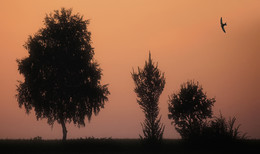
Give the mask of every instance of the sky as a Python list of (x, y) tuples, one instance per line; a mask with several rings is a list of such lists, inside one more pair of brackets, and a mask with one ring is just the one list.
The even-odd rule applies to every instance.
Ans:
[[(142, 132), (141, 123), (144, 119), (144, 115), (137, 103), (134, 91), (134, 83), (131, 77), (132, 68), (136, 70), (138, 66), (142, 68), (147, 59), (150, 51), (154, 62), (158, 62), (158, 66), (161, 71), (165, 72), (166, 84), (159, 101), (160, 114), (165, 125), (164, 138), (181, 138), (168, 118), (168, 101), (171, 94), (178, 92), (180, 85), (188, 80), (199, 81), (209, 98), (215, 97), (216, 101), (213, 108), (214, 115), (218, 116), (220, 111), (226, 118), (236, 116), (237, 124), (241, 124), (240, 130), (250, 138), (260, 138), (260, 80), (260, 0), (254, 0), (199, 0), (195, 1), (181, 0), (101, 0), (97, 1), (83, 0), (54, 0), (50, 1), (42, 0), (0, 0), (0, 7), (0, 103), (0, 139), (29, 139), (40, 135), (44, 139), (62, 139), (62, 130), (60, 125), (56, 123), (52, 127), (48, 125), (46, 119), (37, 121), (33, 111), (28, 116), (23, 108), (19, 108), (15, 95), (17, 94), (16, 90), (17, 80), (23, 80), (22, 76), (18, 73), (16, 59), (27, 57), (28, 53), (23, 46), (27, 39), (43, 27), (43, 18), (48, 14), (63, 7), (73, 9), (73, 13), (78, 13), (90, 20), (89, 30), (92, 34), (92, 45), (95, 49), (95, 57), (103, 71), (102, 84), (109, 84), (109, 100), (97, 116), (93, 116), (90, 122), (86, 121), (86, 126), (78, 128), (72, 124), (67, 124), (68, 138), (83, 138), (87, 137), (106, 138), (138, 138)], [(227, 25), (225, 34), (220, 26), (220, 16)]]

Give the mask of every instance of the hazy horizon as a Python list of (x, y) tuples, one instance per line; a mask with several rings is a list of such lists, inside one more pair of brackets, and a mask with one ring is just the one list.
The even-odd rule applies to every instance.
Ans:
[[(150, 51), (154, 62), (158, 62), (158, 66), (161, 71), (165, 72), (166, 84), (159, 101), (160, 114), (165, 125), (164, 138), (181, 138), (168, 118), (168, 96), (180, 89), (180, 85), (188, 80), (199, 81), (209, 98), (216, 97), (216, 102), (213, 107), (214, 115), (219, 115), (220, 110), (224, 117), (235, 116), (242, 132), (247, 134), (251, 138), (260, 138), (260, 116), (259, 112), (260, 106), (260, 28), (260, 1), (256, 0), (248, 1), (244, 0), (216, 1), (201, 0), (197, 1), (175, 1), (167, 0), (163, 1), (135, 0), (118, 1), (114, 0), (108, 1), (89, 1), (79, 0), (75, 1), (63, 0), (46, 1), (42, 0), (37, 1), (29, 0), (6, 0), (0, 2), (0, 16), (2, 20), (0, 27), (0, 50), (1, 54), (0, 63), (0, 125), (0, 139), (32, 138), (40, 135), (44, 139), (62, 139), (61, 125), (55, 123), (53, 127), (49, 126), (46, 119), (37, 121), (33, 111), (30, 115), (26, 115), (24, 108), (20, 109), (15, 97), (17, 80), (23, 80), (22, 76), (18, 73), (16, 60), (28, 56), (28, 52), (23, 47), (29, 36), (35, 34), (43, 25), (44, 16), (63, 7), (73, 9), (73, 13), (78, 13), (86, 19), (90, 19), (89, 30), (92, 34), (92, 45), (95, 49), (95, 57), (103, 71), (102, 83), (107, 84), (110, 92), (109, 100), (97, 116), (93, 116), (90, 123), (86, 121), (86, 126), (79, 129), (72, 124), (67, 124), (68, 138), (92, 137), (103, 138), (138, 138), (142, 131), (140, 123), (144, 121), (144, 115), (137, 103), (134, 91), (134, 83), (131, 77), (132, 68), (143, 67)], [(221, 16), (227, 24), (225, 33), (221, 30), (220, 23)]]

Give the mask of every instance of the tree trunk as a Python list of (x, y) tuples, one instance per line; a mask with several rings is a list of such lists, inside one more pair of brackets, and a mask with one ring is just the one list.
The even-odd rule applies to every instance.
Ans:
[(67, 131), (66, 126), (64, 120), (61, 120), (61, 124), (63, 133), (63, 141), (65, 141), (67, 137)]

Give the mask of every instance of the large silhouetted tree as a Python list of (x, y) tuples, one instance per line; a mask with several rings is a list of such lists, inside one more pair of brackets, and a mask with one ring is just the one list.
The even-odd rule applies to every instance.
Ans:
[(158, 101), (159, 103), (159, 98), (164, 88), (165, 84), (165, 79), (164, 74), (163, 72), (162, 74), (158, 68), (158, 63), (156, 66), (153, 62), (151, 58), (151, 54), (149, 52), (149, 59), (145, 63), (144, 69), (140, 69), (138, 66), (138, 72), (133, 71), (132, 76), (133, 79), (135, 84), (135, 88), (134, 90), (138, 97), (137, 101), (143, 111), (145, 115), (145, 120), (143, 124), (142, 125), (144, 137), (144, 139), (148, 141), (153, 143), (161, 140), (163, 135), (164, 129), (164, 125), (160, 123), (160, 118), (158, 118), (159, 112)]
[(205, 122), (206, 119), (212, 117), (212, 107), (215, 101), (215, 98), (208, 99), (206, 93), (203, 92), (203, 88), (202, 87), (198, 82), (196, 83), (193, 81), (189, 81), (181, 85), (181, 88), (179, 92), (175, 94), (175, 93), (170, 97), (168, 107), (170, 113), (168, 114), (169, 119), (172, 119), (175, 124), (175, 126), (176, 130), (180, 133), (181, 137), (185, 139), (193, 139), (200, 136), (202, 132)]
[(20, 81), (17, 87), (18, 94), (17, 95), (18, 102), (20, 107), (24, 106), (27, 113), (29, 114), (32, 109), (34, 109), (37, 120), (45, 118), (47, 119), (48, 124), (53, 125), (55, 121), (61, 124), (63, 132), (63, 140), (66, 140), (67, 134), (66, 123), (72, 122), (78, 126), (85, 126), (85, 116), (90, 120), (93, 113), (96, 115), (103, 107), (109, 93), (107, 85), (101, 85), (100, 81), (102, 75), (101, 70), (97, 62), (93, 60), (94, 50), (91, 46), (91, 33), (87, 30), (88, 20), (83, 20), (83, 17), (78, 14), (73, 15), (71, 9), (67, 10), (63, 8), (61, 10), (57, 10), (45, 17), (44, 23), (44, 27), (40, 29), (37, 33), (30, 37), (24, 46), (27, 51), (28, 49), (29, 56), (23, 59), (17, 60), (19, 73), (24, 76), (24, 82)]

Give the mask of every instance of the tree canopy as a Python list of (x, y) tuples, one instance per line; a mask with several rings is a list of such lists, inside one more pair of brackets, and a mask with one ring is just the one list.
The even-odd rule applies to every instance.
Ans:
[(203, 92), (203, 89), (201, 85), (200, 86), (198, 82), (191, 81), (187, 81), (187, 82), (181, 85), (181, 90), (177, 93), (172, 94), (169, 99), (168, 110), (169, 108), (169, 116), (168, 114), (169, 119), (172, 119), (175, 125), (176, 130), (180, 133), (181, 137), (185, 139), (190, 139), (196, 137), (201, 133), (205, 120), (212, 117), (212, 106), (214, 105), (215, 99), (216, 98), (207, 98), (207, 94)]
[(102, 85), (101, 82), (102, 71), (98, 64), (94, 59), (94, 49), (91, 45), (91, 34), (87, 28), (89, 21), (83, 19), (83, 16), (76, 14), (72, 14), (72, 10), (62, 8), (60, 11), (56, 10), (45, 17), (44, 23), (44, 27), (32, 36), (30, 36), (24, 46), (27, 51), (28, 49), (29, 56), (23, 59), (17, 60), (19, 73), (24, 76), (24, 81), (19, 81), (17, 88), (18, 93), (17, 96), (19, 107), (24, 106), (28, 115), (33, 108), (37, 119), (47, 118), (48, 124), (53, 125), (55, 121), (62, 125), (63, 131), (63, 139), (66, 139), (67, 132), (65, 124), (72, 122), (78, 126), (85, 126), (85, 116), (90, 120), (93, 113), (96, 115), (104, 105), (108, 98), (109, 93), (107, 85)]

